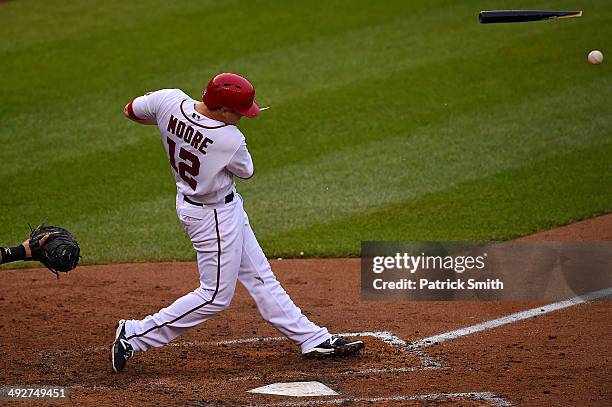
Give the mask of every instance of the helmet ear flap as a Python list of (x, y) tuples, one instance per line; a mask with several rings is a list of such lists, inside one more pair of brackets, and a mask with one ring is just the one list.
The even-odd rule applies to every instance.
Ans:
[(215, 92), (213, 88), (212, 92), (210, 89), (205, 89), (202, 94), (202, 100), (205, 105), (210, 109), (214, 109), (218, 108), (222, 106), (220, 98)]

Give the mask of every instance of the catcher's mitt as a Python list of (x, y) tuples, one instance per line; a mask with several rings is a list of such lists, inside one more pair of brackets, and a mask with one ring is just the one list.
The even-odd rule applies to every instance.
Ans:
[[(56, 226), (46, 226), (43, 224), (32, 230), (29, 239), (29, 244), (32, 254), (32, 259), (39, 261), (47, 267), (48, 269), (59, 277), (59, 272), (68, 272), (74, 269), (78, 264), (80, 257), (80, 248), (77, 241), (66, 229)], [(49, 237), (41, 247), (40, 242), (47, 234)]]

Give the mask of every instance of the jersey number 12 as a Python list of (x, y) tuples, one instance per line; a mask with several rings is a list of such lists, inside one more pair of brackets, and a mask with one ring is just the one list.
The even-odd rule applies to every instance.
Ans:
[(198, 176), (200, 168), (200, 162), (197, 156), (181, 147), (177, 158), (184, 160), (178, 163), (178, 168), (175, 157), (176, 153), (176, 143), (168, 137), (166, 140), (169, 148), (168, 150), (170, 163), (174, 171), (176, 171), (183, 180), (195, 191), (197, 187), (197, 182), (194, 177)]

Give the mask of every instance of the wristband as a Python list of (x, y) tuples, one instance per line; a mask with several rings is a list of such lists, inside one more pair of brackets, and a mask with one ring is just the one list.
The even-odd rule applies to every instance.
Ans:
[(1, 247), (0, 248), (1, 259), (0, 264), (12, 262), (20, 260), (26, 260), (26, 251), (24, 245), (20, 245), (15, 247), (9, 247), (5, 248)]

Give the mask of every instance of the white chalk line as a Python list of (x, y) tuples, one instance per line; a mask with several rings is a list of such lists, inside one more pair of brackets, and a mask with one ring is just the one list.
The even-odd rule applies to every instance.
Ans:
[[(380, 339), (384, 342), (393, 346), (406, 346), (406, 342), (394, 334), (386, 331), (374, 332), (364, 331), (366, 332), (352, 332), (335, 334), (335, 336), (344, 337), (372, 337)], [(282, 335), (277, 337), (268, 337), (246, 338), (208, 342), (205, 344), (214, 346), (231, 345), (249, 343), (268, 342), (286, 340), (288, 339)], [(175, 344), (178, 346), (188, 346), (195, 342), (184, 342)]]
[(507, 400), (491, 392), (462, 392), (460, 393), (438, 393), (418, 395), (411, 395), (365, 398), (341, 398), (318, 400), (314, 400), (291, 402), (284, 402), (261, 405), (258, 407), (292, 407), (318, 405), (322, 405), (366, 402), (371, 403), (391, 402), (414, 401), (432, 401), (448, 399), (466, 399), (487, 402), (493, 406), (500, 407), (510, 407), (511, 403)]
[(612, 287), (611, 287), (566, 300), (519, 312), (506, 316), (471, 326), (451, 331), (412, 342), (408, 346), (409, 349), (419, 349), (447, 341), (483, 331), (501, 326), (530, 318), (536, 316), (545, 314), (612, 295)]
[(399, 347), (401, 349), (409, 352), (417, 356), (421, 364), (421, 367), (414, 370), (433, 369), (443, 368), (442, 362), (432, 357), (421, 349), (414, 349), (410, 348), (408, 343), (391, 332), (384, 331), (382, 332), (359, 332), (342, 334), (338, 336), (346, 336), (350, 337), (355, 336), (368, 336), (380, 339), (385, 343), (391, 346)]
[[(283, 341), (287, 340), (287, 338), (283, 336), (277, 336), (275, 337), (255, 337), (235, 339), (216, 341), (191, 341), (171, 342), (165, 346), (178, 347), (216, 346), (234, 345), (241, 344), (268, 342)], [(354, 336), (365, 337), (372, 337), (380, 339), (389, 345), (403, 347), (408, 343), (389, 331), (371, 332), (367, 331), (365, 332), (355, 332), (334, 334), (335, 336), (346, 337)], [(104, 345), (93, 347), (93, 350), (106, 350), (110, 346)]]

